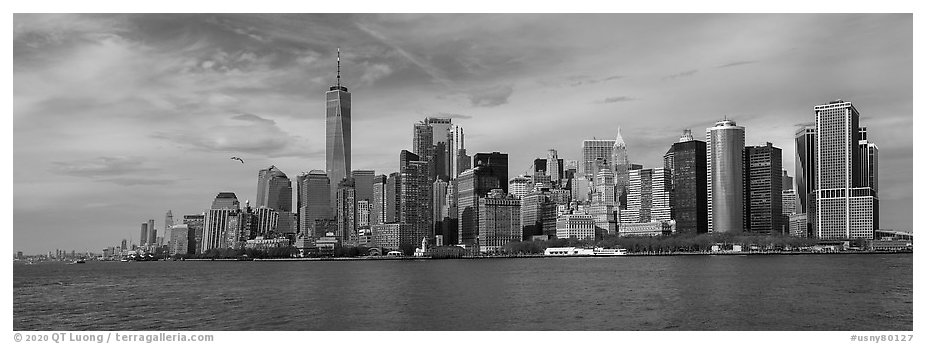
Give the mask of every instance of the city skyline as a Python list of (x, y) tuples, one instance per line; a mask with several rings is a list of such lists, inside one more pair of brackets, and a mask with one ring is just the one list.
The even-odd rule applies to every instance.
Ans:
[[(541, 42), (514, 43), (512, 35), (524, 27), (567, 37), (577, 34), (578, 21), (653, 30), (654, 41), (669, 40), (669, 32), (649, 27), (642, 15), (622, 15), (630, 24), (610, 23), (605, 15), (564, 16), (558, 33), (538, 26), (543, 16), (515, 15), (493, 39), (479, 39), (472, 17), (490, 24), (484, 16), (449, 16), (449, 27), (424, 34), (407, 25), (425, 25), (442, 17), (350, 16), (351, 31), (324, 33), (338, 24), (333, 15), (268, 19), (258, 15), (212, 16), (66, 16), (50, 21), (47, 16), (14, 16), (14, 188), (14, 248), (28, 252), (42, 252), (56, 248), (96, 249), (137, 235), (138, 223), (172, 209), (178, 216), (203, 212), (218, 192), (235, 192), (240, 202), (254, 198), (254, 172), (273, 164), (292, 177), (303, 171), (324, 169), (324, 90), (334, 82), (334, 47), (342, 47), (342, 82), (354, 93), (352, 170), (374, 170), (377, 176), (399, 171), (394, 157), (401, 149), (411, 149), (412, 124), (428, 116), (449, 117), (466, 129), (467, 154), (501, 152), (510, 155), (508, 178), (524, 173), (552, 147), (566, 160), (579, 160), (582, 140), (614, 138), (620, 127), (632, 160), (648, 168), (661, 167), (663, 155), (685, 128), (698, 133), (726, 116), (746, 128), (746, 146), (770, 142), (782, 150), (783, 168), (794, 174), (794, 133), (800, 124), (813, 122), (813, 106), (839, 98), (855, 103), (880, 150), (881, 228), (912, 229), (912, 96), (912, 61), (910, 16), (868, 15), (808, 15), (654, 15), (659, 21), (673, 19), (701, 28), (681, 36), (722, 49), (727, 31), (719, 31), (718, 23), (740, 22), (745, 28), (730, 45), (741, 49), (686, 60), (666, 58), (660, 48), (624, 35), (613, 41), (639, 50), (636, 57), (625, 58), (623, 49), (609, 52), (629, 61), (607, 63), (587, 42), (576, 42), (570, 47), (541, 47)], [(781, 19), (800, 26), (817, 28), (808, 38), (785, 35), (762, 37), (785, 45), (749, 44), (746, 40)], [(154, 63), (156, 73), (141, 72), (104, 78), (103, 60), (124, 73), (133, 69), (135, 57)], [(304, 22), (324, 34), (300, 42), (293, 27)], [(423, 48), (452, 34), (462, 29), (462, 43)], [(870, 50), (840, 46), (838, 39), (854, 41), (867, 38)], [(65, 68), (75, 62), (98, 68), (82, 74)], [(827, 45), (810, 54), (799, 47), (813, 42)], [(64, 228), (98, 228), (99, 232), (70, 234)], [(69, 203), (63, 214), (47, 215), (42, 212), (64, 206), (54, 202)], [(113, 94), (76, 88), (83, 81)], [(858, 54), (829, 61), (841, 49)], [(192, 95), (180, 96), (170, 85), (182, 85)], [(166, 32), (186, 33), (193, 37), (172, 40)], [(803, 73), (828, 79), (817, 84), (804, 78)], [(900, 49), (895, 55), (880, 53), (876, 47)], [(85, 124), (89, 120), (110, 120), (110, 126)], [(270, 52), (253, 50), (262, 45), (278, 48)], [(128, 194), (153, 196), (136, 202)], [(185, 24), (177, 29), (163, 26), (175, 21)], [(64, 195), (61, 200), (49, 196), (51, 189)], [(871, 35), (877, 28), (893, 36)], [(62, 52), (61, 60), (42, 54)], [(173, 126), (156, 123), (164, 119), (176, 121)], [(68, 131), (76, 120), (82, 131)], [(227, 160), (240, 155), (247, 164)], [(77, 32), (62, 29), (73, 22)], [(538, 74), (545, 66), (558, 68)], [(567, 54), (569, 48), (583, 53)]]

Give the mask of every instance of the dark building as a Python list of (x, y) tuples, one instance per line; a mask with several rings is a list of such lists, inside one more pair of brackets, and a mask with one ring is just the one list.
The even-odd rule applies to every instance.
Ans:
[(355, 243), (357, 226), (357, 204), (355, 182), (352, 178), (346, 178), (338, 184), (336, 192), (336, 199), (335, 216), (337, 223), (337, 230), (336, 235), (340, 240), (341, 243)]
[(744, 153), (744, 222), (746, 230), (757, 233), (769, 234), (776, 233), (783, 234), (784, 226), (781, 215), (782, 211), (781, 193), (782, 189), (782, 173), (781, 150), (769, 143), (763, 146), (746, 146)]
[(667, 153), (665, 160), (665, 168), (670, 174), (671, 193), (670, 200), (671, 216), (676, 222), (676, 228), (679, 233), (699, 234), (708, 232), (707, 213), (707, 167), (706, 142), (695, 140), (674, 143)]
[(148, 223), (142, 223), (141, 226), (140, 239), (139, 246), (142, 246), (146, 245), (148, 238)]
[(371, 170), (353, 170), (351, 173), (351, 178), (355, 180), (356, 196), (358, 201), (363, 200), (368, 200), (372, 201), (373, 197), (373, 187), (375, 171)]
[(483, 164), (463, 172), (456, 178), (457, 194), (458, 224), (458, 242), (472, 248), (478, 235), (478, 227), (479, 223), (478, 214), (478, 199), (487, 195), (490, 190), (500, 188), (500, 181), (491, 168)]
[(506, 193), (508, 192), (508, 154), (497, 152), (490, 153), (476, 153), (473, 159), (473, 166), (477, 167), (481, 166), (485, 168), (487, 173), (495, 177), (500, 188)]
[(340, 55), (338, 50), (337, 84), (330, 87), (326, 94), (326, 174), (330, 180), (330, 195), (329, 199), (333, 208), (335, 203), (337, 186), (346, 177), (351, 169), (351, 94), (346, 87), (342, 86), (340, 82)]
[(798, 202), (798, 213), (803, 213), (807, 215), (807, 235), (812, 236), (814, 232), (815, 218), (815, 199), (814, 192), (816, 189), (816, 174), (815, 169), (816, 153), (816, 128), (813, 126), (805, 126), (798, 131), (795, 135), (795, 176), (796, 190)]
[(187, 253), (192, 254), (197, 254), (201, 253), (200, 249), (203, 238), (203, 234), (205, 215), (203, 214), (197, 214), (193, 215), (183, 215), (183, 224), (187, 225), (188, 231), (188, 241), (187, 239), (188, 246)]
[(401, 174), (398, 172), (390, 173), (386, 181), (384, 206), (385, 210), (384, 219), (384, 223), (396, 223), (400, 220), (399, 196), (401, 193)]

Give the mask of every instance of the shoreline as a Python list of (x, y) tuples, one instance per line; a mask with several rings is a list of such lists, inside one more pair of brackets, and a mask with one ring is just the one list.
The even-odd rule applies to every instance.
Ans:
[(592, 256), (588, 255), (564, 256), (524, 255), (475, 256), (447, 258), (417, 257), (318, 257), (292, 258), (257, 258), (249, 260), (240, 260), (233, 258), (218, 258), (214, 259), (206, 258), (185, 259), (184, 261), (260, 261), (264, 262), (281, 261), (378, 261), (401, 260), (424, 260), (471, 259), (507, 259), (530, 258), (607, 258), (630, 257), (675, 256), (731, 256), (772, 255), (843, 255), (848, 254), (852, 255), (889, 254), (912, 254), (912, 251), (857, 251), (835, 252), (794, 252), (782, 251), (780, 252), (648, 252), (628, 253), (624, 255)]

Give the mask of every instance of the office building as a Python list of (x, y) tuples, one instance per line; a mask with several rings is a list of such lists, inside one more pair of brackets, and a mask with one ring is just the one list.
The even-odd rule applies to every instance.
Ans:
[(187, 225), (189, 230), (187, 239), (188, 243), (187, 251), (193, 254), (200, 254), (202, 246), (205, 218), (205, 213), (199, 214), (184, 215), (182, 220), (184, 225)]
[(600, 160), (603, 161), (606, 166), (610, 166), (609, 162), (612, 157), (613, 150), (616, 140), (605, 140), (594, 139), (590, 140), (584, 140), (582, 144), (582, 154), (583, 158), (580, 173), (589, 181), (593, 180), (598, 170), (602, 165), (596, 161)]
[(329, 178), (331, 187), (329, 199), (333, 209), (336, 198), (337, 185), (348, 176), (347, 172), (351, 170), (351, 94), (346, 87), (342, 86), (340, 80), (340, 58), (338, 53), (338, 60), (337, 81), (336, 85), (330, 87), (326, 94), (326, 174)]
[(429, 171), (428, 162), (412, 152), (403, 149), (400, 153), (400, 167), (399, 200), (399, 222), (408, 224), (413, 232), (411, 236), (415, 237), (413, 244), (424, 238), (432, 239), (433, 234), (433, 222), (431, 184), (429, 180)]
[(370, 218), (371, 225), (385, 223), (386, 206), (386, 191), (387, 177), (384, 175), (376, 175), (373, 180), (373, 198), (371, 203)]
[(479, 204), (478, 199), (487, 195), (490, 190), (500, 188), (499, 180), (497, 176), (492, 174), (493, 170), (484, 164), (480, 164), (475, 167), (465, 171), (456, 178), (458, 219), (458, 243), (470, 248), (475, 247), (478, 234), (479, 214), (478, 210)]
[(706, 135), (708, 217), (708, 232), (741, 232), (744, 228), (744, 180), (743, 158), (745, 143), (745, 128), (737, 125), (735, 121), (725, 119), (716, 123), (713, 127), (707, 128)]
[(661, 168), (630, 170), (629, 177), (627, 199), (628, 205), (627, 209), (620, 212), (621, 223), (640, 223), (672, 220), (671, 205), (671, 176), (669, 170)]
[(343, 245), (352, 245), (352, 239), (356, 239), (357, 221), (357, 208), (356, 190), (354, 184), (354, 179), (347, 178), (339, 183), (336, 193), (336, 200), (335, 217), (337, 225), (337, 229), (335, 235)]
[(373, 181), (375, 173), (373, 170), (353, 170), (351, 173), (351, 177), (354, 181), (357, 195), (356, 196), (358, 200), (373, 200)]
[(520, 200), (505, 194), (499, 189), (494, 189), (485, 197), (479, 198), (479, 224), (477, 244), (481, 253), (500, 253), (508, 243), (522, 240), (522, 234), (520, 223)]
[(150, 246), (156, 246), (158, 245), (157, 240), (157, 231), (155, 227), (155, 223), (153, 219), (149, 219), (148, 222), (148, 232), (147, 244)]
[(148, 240), (148, 224), (149, 223), (145, 222), (141, 224), (141, 225), (140, 237), (139, 246), (143, 246), (147, 244)]
[(671, 218), (675, 220), (677, 231), (681, 233), (694, 234), (708, 233), (707, 218), (707, 175), (706, 142), (692, 139), (691, 130), (685, 130), (681, 138), (671, 146), (664, 159), (664, 168), (669, 170), (671, 190)]
[(863, 166), (862, 162), (870, 159), (872, 152), (868, 151), (865, 159), (861, 155), (864, 150), (860, 147), (868, 145), (868, 132), (864, 132), (865, 140), (862, 140), (862, 132), (859, 127), (859, 112), (851, 102), (838, 100), (814, 107), (816, 128), (816, 171), (815, 208), (816, 214), (814, 230), (818, 239), (846, 239), (857, 238), (874, 239), (874, 231), (879, 229), (878, 218), (879, 201), (871, 180), (865, 176), (876, 175), (871, 166)]
[(399, 197), (401, 194), (401, 174), (398, 172), (389, 173), (386, 183), (385, 192), (384, 209), (385, 207), (384, 223), (392, 223), (400, 221), (400, 206)]
[(574, 238), (582, 240), (595, 240), (595, 220), (591, 215), (583, 214), (564, 214), (557, 217), (556, 224), (557, 239), (563, 239)]
[(330, 196), (331, 187), (329, 178), (323, 170), (312, 170), (303, 176), (300, 181), (298, 187), (300, 196), (303, 200), (299, 210), (300, 231), (312, 237), (324, 236), (324, 233), (320, 233), (315, 230), (314, 226), (317, 220), (328, 219), (333, 218)]
[(815, 199), (816, 179), (816, 129), (814, 125), (801, 127), (795, 134), (795, 182), (799, 214), (805, 214), (804, 219), (806, 219), (807, 236), (813, 236), (815, 223), (815, 210), (816, 204)]
[(480, 166), (486, 169), (488, 173), (497, 179), (498, 188), (502, 188), (505, 193), (508, 193), (508, 154), (497, 152), (490, 153), (478, 153), (473, 156), (473, 165), (478, 167)]
[(773, 146), (770, 142), (762, 146), (751, 146), (745, 147), (744, 160), (743, 164), (745, 177), (744, 186), (745, 201), (744, 206), (744, 221), (747, 231), (764, 234), (783, 234), (784, 224), (781, 207), (782, 175), (781, 149)]
[(170, 255), (185, 254), (191, 254), (194, 252), (189, 252), (189, 233), (190, 229), (188, 225), (184, 224), (177, 225), (172, 225), (170, 229), (171, 237), (170, 235), (169, 242), (168, 252)]
[(468, 169), (471, 168), (471, 157), (467, 155), (464, 143), (464, 139), (463, 128), (458, 125), (451, 125), (450, 130), (450, 136), (449, 153), (451, 160), (450, 172), (452, 178), (456, 178), (459, 174)]
[(523, 240), (530, 240), (535, 236), (545, 236), (548, 238), (556, 238), (556, 203), (552, 202), (549, 191), (536, 190), (522, 197), (521, 202), (520, 218), (522, 237)]
[(203, 231), (203, 236), (200, 246), (200, 252), (205, 252), (211, 249), (217, 249), (232, 248), (238, 237), (240, 228), (239, 215), (240, 210), (239, 203), (235, 194), (231, 192), (221, 192), (215, 198), (210, 209), (205, 212)]
[(521, 175), (516, 177), (511, 178), (508, 182), (508, 188), (511, 195), (517, 198), (521, 199), (525, 195), (533, 190), (533, 177)]
[(785, 190), (794, 189), (794, 182), (793, 177), (789, 176), (787, 170), (782, 167), (782, 190)]

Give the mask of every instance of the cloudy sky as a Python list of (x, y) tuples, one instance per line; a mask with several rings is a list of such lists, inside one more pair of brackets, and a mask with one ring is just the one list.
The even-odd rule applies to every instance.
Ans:
[[(746, 127), (747, 145), (770, 142), (783, 149), (784, 167), (794, 175), (794, 134), (797, 125), (813, 121), (812, 106), (838, 98), (854, 102), (880, 151), (881, 227), (909, 230), (912, 224), (912, 15), (897, 15), (526, 15), (15, 15), (13, 19), (14, 117), (14, 249), (36, 254), (57, 248), (98, 251), (127, 237), (137, 243), (141, 223), (152, 217), (161, 232), (165, 211), (172, 210), (175, 217), (203, 211), (219, 191), (234, 191), (242, 201), (255, 198), (257, 170), (274, 164), (293, 178), (302, 171), (324, 168), (324, 93), (335, 80), (335, 50), (342, 48), (343, 82), (353, 95), (353, 168), (387, 173), (397, 170), (399, 150), (410, 149), (413, 123), (430, 115), (450, 116), (465, 128), (468, 152), (502, 151), (510, 154), (510, 175), (524, 172), (532, 160), (554, 147), (565, 159), (577, 159), (583, 138), (613, 138), (620, 126), (632, 160), (648, 167), (660, 166), (664, 153), (686, 127), (703, 140), (705, 128), (726, 116)], [(240, 155), (247, 164), (228, 159)]]

